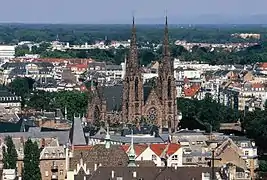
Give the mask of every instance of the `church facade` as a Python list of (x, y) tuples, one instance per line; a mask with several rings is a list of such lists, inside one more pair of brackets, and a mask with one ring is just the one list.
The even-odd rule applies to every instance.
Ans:
[(131, 43), (129, 55), (126, 61), (126, 70), (123, 84), (119, 86), (105, 87), (96, 87), (93, 97), (89, 103), (88, 112), (88, 121), (95, 122), (96, 120), (113, 121), (128, 123), (139, 123), (143, 118), (149, 121), (148, 122), (158, 126), (160, 131), (164, 128), (175, 131), (179, 123), (177, 109), (176, 90), (173, 65), (173, 61), (171, 57), (169, 48), (168, 31), (167, 16), (166, 18), (163, 45), (163, 51), (162, 58), (159, 64), (158, 75), (155, 86), (148, 86), (143, 84), (142, 70), (138, 58), (138, 52), (136, 39), (136, 29), (134, 20), (133, 18)]

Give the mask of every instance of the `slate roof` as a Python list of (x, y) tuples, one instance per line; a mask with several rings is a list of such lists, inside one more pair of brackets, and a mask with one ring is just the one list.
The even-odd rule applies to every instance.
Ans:
[(69, 130), (67, 131), (41, 131), (41, 128), (35, 127), (30, 127), (28, 132), (8, 132), (0, 133), (0, 137), (4, 137), (9, 136), (13, 137), (18, 138), (22, 137), (26, 139), (31, 138), (54, 138), (52, 137), (58, 138), (60, 146), (61, 145), (66, 145), (69, 141)]
[(122, 106), (122, 100), (123, 86), (121, 85), (117, 85), (115, 86), (107, 86), (103, 87), (103, 94), (105, 101), (106, 99), (107, 107), (107, 111), (111, 111), (115, 109), (120, 110)]
[[(117, 85), (113, 86), (109, 86), (101, 87), (101, 90), (103, 94), (104, 99), (106, 100), (107, 106), (107, 111), (117, 110), (121, 110), (122, 104), (123, 86), (124, 85)], [(145, 86), (143, 87), (144, 95), (144, 101), (146, 101), (152, 89), (153, 88), (149, 86)]]
[[(134, 137), (134, 143), (141, 143), (145, 144), (150, 143), (164, 143), (168, 141), (168, 137), (165, 136), (163, 137), (167, 139), (163, 139), (162, 137), (145, 137), (139, 136), (141, 137)], [(131, 138), (130, 136), (128, 137), (117, 135), (110, 135), (110, 137), (111, 141), (115, 142), (126, 143), (131, 143)], [(101, 140), (105, 138), (105, 136), (103, 133), (102, 135), (97, 135), (89, 137), (92, 139), (99, 139)]]
[(0, 122), (0, 133), (7, 132), (20, 132), (21, 129), (21, 125), (17, 123), (5, 122)]
[(86, 145), (86, 142), (84, 133), (83, 129), (82, 122), (81, 118), (77, 117), (75, 117), (73, 123), (73, 125), (71, 131), (72, 132), (70, 137), (72, 145)]
[[(92, 174), (90, 179), (96, 180), (111, 179), (111, 173), (113, 170), (114, 174), (114, 179), (118, 179), (121, 178), (124, 180), (136, 179), (153, 180), (162, 180), (166, 179), (171, 180), (175, 180), (179, 179), (184, 180), (202, 180), (202, 173), (210, 173), (211, 175), (211, 168), (207, 167), (180, 167), (176, 169), (173, 167), (118, 167), (114, 168), (110, 167), (99, 167), (96, 172)], [(220, 172), (220, 168), (215, 168), (215, 172)], [(133, 178), (134, 171), (136, 174), (136, 178)]]
[(106, 69), (107, 71), (110, 70), (122, 70), (122, 66), (120, 65), (106, 65)]

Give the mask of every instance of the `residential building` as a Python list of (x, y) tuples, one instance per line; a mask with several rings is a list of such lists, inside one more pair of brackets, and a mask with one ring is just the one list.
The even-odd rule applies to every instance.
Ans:
[(0, 45), (0, 59), (11, 59), (15, 57), (15, 48), (16, 46)]

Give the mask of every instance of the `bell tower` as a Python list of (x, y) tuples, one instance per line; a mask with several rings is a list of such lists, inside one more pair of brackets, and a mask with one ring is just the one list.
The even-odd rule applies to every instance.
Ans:
[(143, 100), (143, 80), (138, 58), (138, 53), (136, 41), (136, 33), (135, 20), (133, 16), (132, 29), (132, 34), (129, 55), (126, 60), (126, 70), (124, 79), (123, 84), (123, 96), (122, 109), (122, 113), (123, 121), (126, 122), (132, 122), (139, 121), (141, 117), (142, 113), (142, 109), (144, 101)]
[(174, 131), (176, 128), (178, 124), (177, 108), (176, 93), (176, 88), (174, 74), (173, 59), (172, 61), (169, 45), (168, 19), (166, 15), (165, 22), (164, 35), (162, 51), (163, 52), (162, 57), (162, 59), (160, 63), (158, 74), (158, 89), (157, 91), (162, 103), (163, 107), (163, 116), (162, 127), (169, 128), (170, 131)]

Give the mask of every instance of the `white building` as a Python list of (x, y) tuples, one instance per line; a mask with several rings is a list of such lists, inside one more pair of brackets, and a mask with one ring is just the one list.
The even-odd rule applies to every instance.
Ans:
[(16, 46), (0, 45), (0, 59), (11, 59), (15, 57), (15, 48)]
[[(182, 164), (183, 157), (183, 151), (180, 145), (181, 144), (172, 143), (168, 144), (151, 144), (149, 145), (139, 144), (134, 145), (136, 156), (135, 160), (138, 161), (153, 161), (157, 167), (164, 167), (165, 165), (168, 167), (180, 167), (184, 164)], [(122, 145), (125, 147), (123, 147), (127, 154), (128, 150), (129, 152), (130, 146), (128, 145)]]

